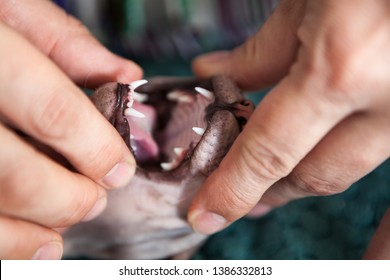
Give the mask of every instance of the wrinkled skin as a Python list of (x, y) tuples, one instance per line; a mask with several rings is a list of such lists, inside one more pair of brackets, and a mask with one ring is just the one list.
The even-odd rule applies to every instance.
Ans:
[[(107, 208), (103, 214), (93, 221), (76, 225), (65, 233), (65, 256), (72, 257), (83, 256), (108, 259), (159, 259), (172, 257), (195, 248), (205, 240), (206, 236), (193, 232), (186, 219), (188, 206), (197, 189), (218, 165), (242, 129), (254, 108), (253, 104), (242, 97), (240, 91), (232, 81), (220, 75), (209, 80), (197, 80), (185, 78), (155, 78), (145, 85), (139, 87), (135, 91), (148, 95), (148, 104), (155, 108), (157, 119), (152, 137), (157, 138), (159, 154), (147, 157), (136, 153), (144, 148), (141, 144), (135, 149), (130, 136), (136, 130), (132, 122), (123, 117), (130, 94), (128, 85), (113, 83), (103, 85), (92, 95), (91, 99), (98, 109), (115, 127), (135, 156), (138, 164), (136, 174), (131, 183), (123, 189), (110, 191)], [(179, 141), (173, 139), (178, 134), (183, 134), (184, 129), (192, 137), (183, 144), (180, 139), (181, 146), (186, 148), (178, 165), (171, 170), (164, 170), (158, 165), (162, 161), (176, 157), (169, 152)], [(185, 95), (194, 99), (190, 102), (167, 101), (169, 93), (176, 90), (185, 91)], [(214, 93), (215, 99), (208, 100), (193, 90), (197, 85)], [(207, 128), (202, 137), (191, 133), (192, 122), (201, 127)], [(186, 118), (181, 117), (185, 113)]]

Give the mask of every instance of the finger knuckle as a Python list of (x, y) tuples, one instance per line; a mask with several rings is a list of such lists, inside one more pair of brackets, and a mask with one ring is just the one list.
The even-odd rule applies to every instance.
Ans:
[(88, 163), (85, 172), (89, 174), (94, 174), (94, 179), (100, 179), (109, 172), (114, 165), (122, 159), (124, 153), (121, 148), (122, 146), (117, 140), (110, 137), (105, 138), (101, 138), (100, 140), (94, 149), (90, 149), (85, 151), (84, 162)]
[(250, 172), (251, 178), (263, 178), (269, 181), (275, 181), (289, 174), (292, 168), (289, 158), (290, 157), (287, 153), (283, 153), (281, 149), (274, 145), (267, 145), (263, 143), (270, 143), (267, 141), (257, 141), (255, 137), (253, 137), (254, 141), (248, 141), (243, 144), (241, 153), (244, 159), (245, 164), (243, 168), (246, 168), (246, 173)]
[(342, 179), (334, 178), (329, 179), (322, 176), (319, 176), (309, 172), (299, 173), (301, 172), (293, 172), (290, 179), (293, 185), (306, 194), (318, 196), (327, 196), (340, 193), (346, 189), (345, 183)]
[[(373, 99), (373, 95), (365, 94), (380, 86), (381, 77), (376, 70), (382, 66), (386, 60), (386, 56), (379, 59), (375, 54), (381, 52), (384, 48), (375, 36), (380, 37), (375, 34), (357, 34), (353, 23), (346, 21), (342, 28), (336, 27), (332, 25), (327, 27), (326, 32), (316, 40), (318, 45), (313, 45), (310, 49), (311, 55), (305, 67), (306, 72), (308, 77), (313, 77), (313, 80), (321, 81), (326, 93), (325, 97), (331, 102), (337, 104), (344, 104), (354, 108), (360, 108), (364, 106)], [(363, 45), (358, 42), (364, 37), (366, 43)], [(383, 79), (386, 85), (388, 80)], [(373, 33), (381, 33), (377, 30)], [(377, 29), (382, 29), (379, 25)]]
[(89, 33), (88, 29), (83, 25), (81, 21), (70, 15), (64, 12), (64, 17), (63, 24), (64, 28), (61, 33), (51, 33), (46, 40), (48, 40), (44, 48), (44, 52), (50, 57), (55, 57), (57, 53), (61, 53), (63, 51), (63, 47), (67, 45), (67, 41), (73, 38), (73, 39), (80, 35), (83, 36)]
[(229, 220), (233, 220), (237, 218), (236, 215), (240, 215), (247, 212), (257, 201), (252, 198), (254, 198), (253, 193), (247, 191), (245, 192), (243, 188), (238, 188), (236, 184), (228, 191), (223, 193), (221, 198), (222, 204), (227, 206), (229, 211), (232, 215), (225, 214), (224, 216), (228, 218)]
[(341, 102), (353, 105), (355, 104), (359, 97), (364, 97), (360, 95), (361, 91), (359, 88), (363, 83), (370, 82), (366, 80), (367, 75), (362, 74), (365, 72), (359, 65), (356, 65), (356, 61), (362, 61), (359, 52), (361, 51), (352, 46), (347, 53), (347, 51), (336, 46), (328, 48), (327, 58), (328, 57), (326, 81), (326, 86), (330, 89), (327, 95), (330, 101)]
[(36, 179), (36, 174), (33, 175), (31, 172), (21, 172), (21, 170), (29, 170), (30, 168), (29, 164), (26, 160), (19, 157), (16, 157), (6, 165), (2, 165), (2, 169), (0, 173), (0, 182), (1, 186), (0, 191), (0, 205), (2, 205), (1, 212), (10, 214), (17, 209), (21, 209), (31, 204), (33, 199), (36, 195), (36, 193), (31, 185)]
[[(74, 135), (77, 130), (79, 112), (77, 111), (78, 103), (73, 101), (70, 94), (62, 94), (61, 91), (57, 90), (50, 94), (49, 98), (43, 101), (43, 105), (38, 107), (35, 111), (31, 111), (31, 115), (29, 118), (31, 121), (34, 132), (37, 133), (39, 138), (48, 139), (63, 139), (70, 135)], [(62, 89), (63, 92), (66, 89)]]
[(89, 30), (88, 29), (80, 20), (71, 15), (67, 14), (66, 15), (66, 19), (68, 28), (70, 29), (70, 33), (74, 33), (89, 34)]

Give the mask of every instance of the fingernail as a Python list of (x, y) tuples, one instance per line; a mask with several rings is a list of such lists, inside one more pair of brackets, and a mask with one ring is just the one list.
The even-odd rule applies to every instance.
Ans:
[(246, 216), (252, 218), (258, 218), (263, 216), (270, 212), (272, 209), (271, 207), (262, 203), (259, 203), (253, 208), (252, 209)]
[(56, 241), (52, 241), (47, 243), (46, 243), (38, 249), (31, 259), (36, 260), (60, 260), (62, 257), (63, 251), (63, 247), (61, 243)]
[(196, 213), (191, 213), (189, 216), (189, 221), (194, 231), (198, 232), (199, 233), (209, 235), (219, 231), (223, 229), (229, 225), (229, 224), (225, 218), (215, 213), (209, 212), (202, 212), (198, 213), (194, 212)]
[(201, 55), (200, 56), (196, 58), (203, 61), (202, 62), (214, 63), (223, 62), (224, 62), (230, 58), (231, 54), (229, 51), (217, 51), (209, 53)]
[(107, 174), (102, 180), (105, 185), (112, 188), (118, 188), (126, 186), (130, 181), (134, 174), (134, 166), (127, 162), (123, 161), (115, 165)]
[(106, 208), (107, 202), (107, 198), (105, 195), (97, 200), (95, 204), (87, 215), (83, 217), (82, 221), (85, 222), (89, 221), (95, 218), (101, 214), (104, 210)]
[(60, 228), (54, 228), (52, 229), (58, 232), (58, 233), (63, 234), (70, 228), (68, 227), (64, 227)]
[(231, 54), (227, 51), (217, 51), (219, 52), (214, 52), (198, 56), (194, 61), (194, 67), (195, 71), (202, 75), (207, 76), (218, 74), (230, 74), (231, 69), (231, 58), (230, 60)]

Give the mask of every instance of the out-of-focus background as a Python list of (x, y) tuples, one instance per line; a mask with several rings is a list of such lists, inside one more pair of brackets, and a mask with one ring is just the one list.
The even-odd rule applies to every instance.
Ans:
[(151, 59), (160, 60), (168, 58), (176, 58), (189, 59), (198, 54), (203, 52), (221, 48), (230, 48), (241, 43), (249, 36), (254, 33), (269, 15), (278, 1), (266, 0), (261, 1), (253, 0), (236, 1), (232, 0), (126, 0), (102, 0), (98, 1), (92, 0), (77, 1), (73, 0), (56, 0), (58, 4), (81, 19), (100, 40), (131, 57), (139, 59)]
[[(190, 60), (197, 55), (214, 50), (225, 49), (230, 49), (244, 42), (246, 38), (255, 33), (270, 14), (279, 1), (275, 0), (246, 0), (240, 1), (230, 0), (100, 0), (53, 0), (60, 6), (81, 20), (101, 42), (114, 52), (131, 59), (142, 66), (146, 77), (161, 75), (184, 76), (192, 75), (190, 67)], [(258, 95), (251, 95), (253, 101), (258, 102), (262, 97), (265, 91), (260, 91)]]
[[(173, 75), (180, 76), (191, 75), (190, 66), (191, 59), (198, 54), (218, 49), (230, 49), (240, 44), (249, 36), (257, 31), (279, 1), (265, 0), (133, 0), (55, 0), (56, 3), (81, 20), (101, 42), (113, 51), (137, 62), (145, 69), (145, 77), (159, 75)], [(373, 172), (355, 184), (344, 193), (327, 197), (302, 199), (275, 210), (260, 219), (242, 219), (227, 229), (211, 237), (193, 258), (198, 259), (360, 259), (370, 239), (385, 211), (390, 205), (390, 159)], [(252, 100), (259, 102), (266, 91), (250, 94)]]

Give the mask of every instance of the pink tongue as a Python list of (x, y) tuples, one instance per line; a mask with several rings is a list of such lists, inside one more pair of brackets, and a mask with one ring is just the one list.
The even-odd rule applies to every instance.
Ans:
[(156, 121), (156, 115), (155, 111), (151, 106), (142, 104), (134, 101), (132, 108), (140, 112), (145, 115), (145, 118), (140, 118), (131, 116), (127, 116), (128, 121), (130, 126), (131, 140), (131, 145), (134, 151), (135, 155), (137, 161), (142, 162), (155, 159), (159, 153), (159, 148), (157, 144), (154, 140), (152, 136), (152, 132)]

